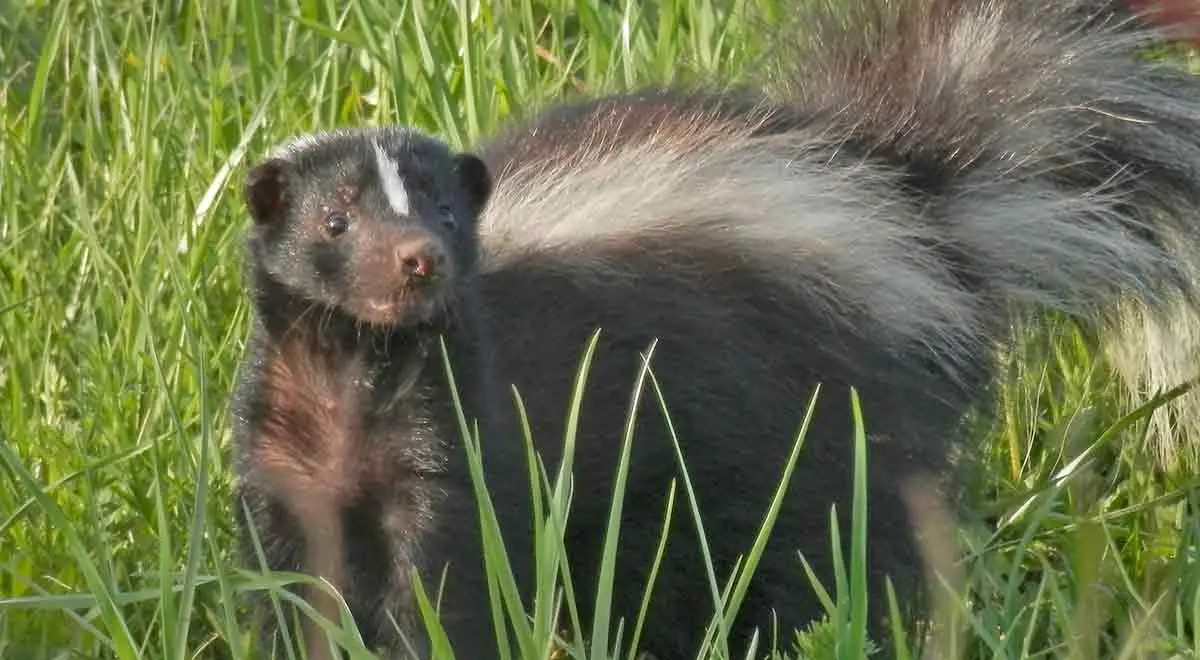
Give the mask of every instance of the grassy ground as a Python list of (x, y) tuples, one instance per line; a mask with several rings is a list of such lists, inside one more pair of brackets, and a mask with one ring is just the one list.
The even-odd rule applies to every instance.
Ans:
[[(248, 311), (241, 295), (241, 213), (236, 191), (245, 162), (292, 133), (342, 124), (383, 121), (410, 122), (459, 144), (472, 141), (503, 119), (573, 90), (595, 92), (703, 74), (732, 79), (754, 60), (754, 33), (740, 3), (674, 0), (653, 3), (516, 0), (504, 11), (467, 2), (283, 1), (270, 13), (253, 0), (182, 3), (12, 1), (0, 6), (0, 476), (0, 658), (100, 657), (250, 657), (237, 594), (248, 585), (233, 569), (225, 400), (245, 333)], [(939, 643), (954, 657), (1193, 657), (1200, 652), (1200, 571), (1196, 567), (1195, 482), (1154, 471), (1136, 448), (1140, 423), (1115, 428), (1124, 413), (1103, 370), (1070, 327), (1024, 340), (1002, 393), (1000, 421), (979, 429), (971, 503), (984, 518), (960, 524), (968, 599), (949, 599)], [(826, 658), (842, 626), (834, 625), (805, 636), (805, 647)]]

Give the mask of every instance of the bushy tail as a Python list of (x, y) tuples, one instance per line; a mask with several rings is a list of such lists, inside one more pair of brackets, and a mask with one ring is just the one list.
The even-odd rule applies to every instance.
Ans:
[[(552, 110), (490, 144), (483, 152), (499, 179), (481, 230), (492, 270), (549, 252), (568, 252), (573, 275), (603, 282), (632, 275), (636, 263), (682, 264), (731, 252), (776, 279), (780, 294), (819, 309), (844, 331), (937, 360), (948, 374), (971, 373), (991, 342), (1007, 334), (1012, 312), (1049, 308), (1100, 322), (1097, 328), (1136, 396), (1177, 386), (1200, 366), (1200, 81), (1173, 63), (1150, 63), (1138, 53), (1157, 36), (1105, 6), (1107, 0), (797, 0), (796, 21), (770, 49), (783, 64), (763, 83), (768, 95), (648, 93), (598, 99)], [(1179, 447), (1200, 448), (1199, 394), (1177, 400), (1156, 418), (1157, 447), (1166, 462), (1174, 461)], [(710, 291), (703, 279), (712, 267), (677, 267), (674, 275), (697, 291)]]
[[(1101, 329), (1109, 355), (1137, 398), (1182, 384), (1200, 371), (1200, 311), (1196, 298), (1200, 260), (1200, 80), (1176, 62), (1151, 62), (1141, 52), (1157, 37), (1129, 15), (1097, 1), (1059, 0), (822, 0), (800, 3), (797, 25), (781, 48), (787, 54), (771, 85), (778, 99), (793, 107), (824, 112), (829, 132), (866, 144), (869, 153), (894, 162), (911, 176), (911, 186), (925, 201), (925, 215), (958, 263), (958, 273), (997, 305), (1048, 306), (1085, 317), (1106, 319)], [(1200, 395), (1199, 391), (1161, 409), (1152, 425), (1160, 457), (1169, 464), (1200, 447)]]

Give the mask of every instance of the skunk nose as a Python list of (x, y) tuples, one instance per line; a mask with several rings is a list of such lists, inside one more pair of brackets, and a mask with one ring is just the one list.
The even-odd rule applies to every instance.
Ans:
[(428, 239), (416, 239), (403, 242), (395, 247), (393, 253), (394, 264), (398, 272), (414, 280), (424, 280), (431, 279), (440, 273), (441, 269), (445, 262), (445, 254), (435, 241)]

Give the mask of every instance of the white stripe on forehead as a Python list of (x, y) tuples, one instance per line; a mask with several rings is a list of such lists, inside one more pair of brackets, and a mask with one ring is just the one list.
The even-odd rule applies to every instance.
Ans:
[(397, 214), (406, 215), (410, 212), (409, 197), (403, 180), (400, 175), (397, 163), (389, 157), (377, 141), (372, 141), (381, 184), (385, 195), (391, 207)]

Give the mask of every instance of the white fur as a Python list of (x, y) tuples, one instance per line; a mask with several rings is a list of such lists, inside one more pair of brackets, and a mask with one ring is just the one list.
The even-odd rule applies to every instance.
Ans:
[[(980, 341), (1000, 340), (1008, 313), (1050, 307), (1096, 323), (1106, 350), (1139, 399), (1200, 374), (1200, 258), (1197, 243), (1200, 143), (1191, 127), (1200, 126), (1200, 94), (1190, 79), (1152, 76), (1134, 54), (1147, 35), (1099, 26), (1079, 30), (1079, 12), (1092, 6), (1085, 0), (1041, 4), (1016, 0), (968, 2), (950, 16), (934, 17), (924, 0), (889, 3), (863, 2), (877, 11), (850, 12), (851, 27), (817, 9), (801, 23), (818, 31), (797, 40), (796, 68), (783, 78), (779, 98), (834, 117), (784, 135), (752, 135), (754, 119), (730, 120), (686, 112), (626, 131), (646, 116), (604, 111), (577, 125), (579, 139), (521, 157), (497, 175), (497, 187), (480, 226), (487, 268), (499, 269), (537, 253), (558, 252), (571, 262), (573, 276), (601, 279), (628, 277), (620, 255), (644, 249), (641, 236), (683, 236), (759, 261), (786, 287), (854, 330), (869, 318), (871, 340), (923, 347), (951, 368), (978, 356)], [(923, 201), (904, 192), (885, 158), (853, 163), (838, 150), (841, 140), (873, 139), (880, 145), (937, 154), (961, 173)], [(1184, 447), (1200, 465), (1200, 394), (1199, 389), (1157, 413), (1151, 429), (1165, 464)], [(952, 276), (955, 261), (928, 246), (951, 247), (985, 286), (976, 291)], [(903, 11), (919, 12), (910, 30), (889, 21)]]
[(343, 128), (335, 131), (311, 133), (297, 135), (273, 148), (267, 156), (275, 158), (289, 159), (300, 153), (315, 147), (324, 140), (337, 135), (348, 133)]
[(405, 183), (399, 172), (397, 163), (392, 159), (388, 155), (378, 142), (372, 142), (381, 183), (386, 197), (393, 211), (401, 215), (407, 215), (410, 211), (409, 198)]
[(500, 268), (526, 254), (550, 251), (569, 252), (574, 266), (602, 278), (620, 277), (621, 263), (600, 263), (607, 251), (587, 251), (586, 243), (620, 241), (623, 249), (637, 249), (638, 234), (674, 233), (694, 237), (709, 237), (731, 250), (768, 260), (780, 284), (811, 300), (817, 308), (834, 317), (867, 314), (878, 323), (878, 335), (903, 343), (917, 343), (952, 364), (960, 357), (968, 357), (966, 344), (979, 330), (973, 296), (957, 287), (939, 259), (917, 241), (931, 238), (931, 231), (914, 215), (916, 211), (889, 191), (891, 173), (866, 165), (834, 169), (805, 153), (820, 137), (795, 135), (753, 139), (737, 128), (715, 127), (709, 135), (691, 134), (683, 139), (656, 138), (629, 143), (600, 156), (603, 140), (583, 139), (578, 153), (555, 159), (552, 167), (534, 162), (503, 175), (481, 224), (488, 269)]

